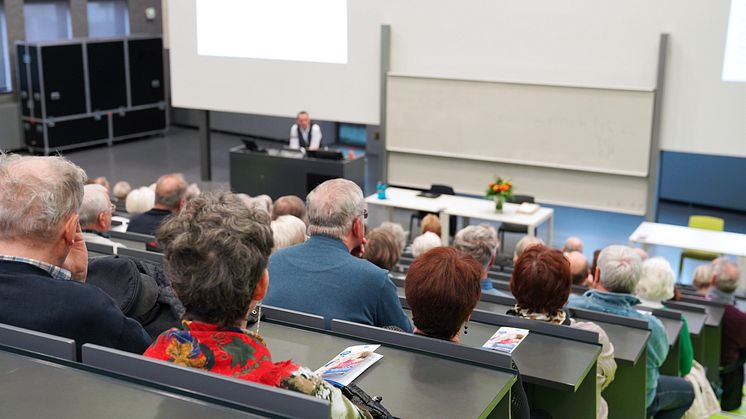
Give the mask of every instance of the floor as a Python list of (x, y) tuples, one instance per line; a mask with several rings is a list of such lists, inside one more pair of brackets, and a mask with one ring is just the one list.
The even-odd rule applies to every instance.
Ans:
[[(120, 180), (126, 180), (134, 187), (153, 183), (161, 174), (181, 171), (189, 182), (199, 182), (203, 190), (229, 187), (229, 149), (242, 144), (239, 136), (217, 133), (212, 134), (212, 182), (206, 183), (200, 182), (199, 141), (197, 131), (189, 128), (172, 127), (166, 135), (118, 143), (111, 147), (96, 147), (64, 153), (68, 157), (85, 169), (90, 177), (105, 176), (113, 183)], [(610, 244), (626, 244), (628, 237), (643, 219), (642, 217), (599, 211), (553, 206), (555, 210), (554, 245), (559, 247), (568, 236), (579, 236), (585, 241), (585, 255), (591, 260), (594, 251)], [(658, 222), (686, 225), (690, 214), (714, 215), (725, 218), (727, 231), (746, 233), (746, 214), (728, 212), (665, 202), (660, 204)], [(656, 246), (650, 250), (652, 255), (665, 257), (677, 269), (680, 250)], [(679, 279), (683, 282), (690, 282), (691, 273), (699, 262), (688, 260)], [(370, 169), (366, 179), (366, 194), (373, 193), (376, 181)], [(504, 249), (510, 253), (519, 237), (507, 235)], [(395, 215), (395, 219), (407, 228), (409, 223), (409, 213)], [(368, 156), (368, 164), (371, 168), (378, 164), (376, 158)], [(376, 225), (383, 219), (372, 214), (371, 225)], [(546, 235), (545, 228), (539, 227), (539, 235)]]

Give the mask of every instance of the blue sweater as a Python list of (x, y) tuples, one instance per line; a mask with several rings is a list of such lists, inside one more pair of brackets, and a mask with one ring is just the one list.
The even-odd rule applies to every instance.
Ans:
[(658, 319), (651, 315), (640, 313), (632, 307), (641, 301), (635, 296), (628, 294), (605, 292), (590, 289), (581, 296), (571, 295), (568, 302), (568, 307), (602, 312), (640, 319), (648, 321), (650, 328), (651, 334), (647, 343), (646, 388), (646, 406), (650, 406), (656, 395), (660, 367), (666, 359), (669, 347), (664, 327)]
[(272, 255), (269, 262), (269, 290), (263, 302), (268, 305), (324, 316), (328, 324), (333, 318), (382, 327), (387, 326), (396, 326), (408, 332), (412, 331), (411, 325), (404, 313), (398, 298), (395, 285), (390, 281), (387, 271), (379, 268), (366, 260), (352, 256), (343, 242), (337, 238), (315, 235), (302, 244), (283, 249)]

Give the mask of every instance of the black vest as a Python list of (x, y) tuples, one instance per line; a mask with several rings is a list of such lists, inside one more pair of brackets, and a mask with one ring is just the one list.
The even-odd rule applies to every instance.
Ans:
[(300, 147), (307, 148), (309, 147), (311, 140), (313, 128), (314, 123), (311, 120), (309, 123), (309, 129), (307, 138), (304, 138), (303, 131), (298, 123), (297, 125), (296, 123), (299, 145)]

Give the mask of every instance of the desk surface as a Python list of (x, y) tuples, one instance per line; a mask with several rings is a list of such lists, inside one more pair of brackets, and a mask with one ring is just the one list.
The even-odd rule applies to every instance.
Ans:
[[(376, 351), (384, 357), (354, 381), (370, 395), (382, 396), (384, 406), (396, 417), (454, 417), (475, 418), (480, 416), (491, 403), (498, 401), (506, 394), (515, 380), (515, 376), (509, 373), (412, 352), (382, 346)], [(290, 359), (313, 370), (321, 366), (346, 347), (360, 344), (361, 341), (271, 323), (263, 322), (260, 326), (260, 333), (265, 339), (275, 361)]]
[(670, 318), (666, 317), (657, 317), (662, 323), (665, 329), (666, 334), (670, 348), (677, 344), (680, 336), (681, 329), (683, 326), (683, 321)]
[(445, 214), (477, 219), (516, 224), (536, 227), (549, 219), (553, 216), (553, 209), (540, 206), (539, 210), (532, 214), (522, 214), (517, 212), (519, 204), (504, 203), (503, 211), (499, 213), (495, 211), (495, 205), (494, 201), (485, 199), (459, 196), (445, 196), (443, 201), (447, 204), (444, 210)]
[(689, 329), (690, 335), (699, 336), (701, 333), (707, 319), (707, 314), (694, 311), (682, 310), (684, 309), (676, 308), (674, 310), (681, 312), (683, 316), (687, 321), (687, 324)]
[(739, 256), (746, 256), (746, 235), (737, 233), (713, 231), (691, 228), (684, 226), (646, 222), (642, 222), (638, 227), (629, 237), (629, 241), (638, 243), (658, 245), (706, 251)]
[[(595, 363), (601, 349), (600, 345), (585, 343), (531, 332), (511, 355), (519, 369), (525, 382), (572, 392), (579, 387)], [(492, 325), (470, 321), (467, 334), (461, 334), (461, 343), (473, 347), (480, 348), (497, 330), (500, 326)], [(411, 310), (405, 310), (406, 315), (411, 319)], [(547, 356), (547, 348), (552, 348), (551, 356)]]
[(542, 207), (533, 214), (517, 214), (518, 204), (504, 203), (503, 213), (496, 213), (494, 206), (494, 201), (481, 198), (447, 195), (442, 195), (437, 198), (426, 198), (417, 196), (421, 191), (390, 187), (386, 191), (387, 198), (383, 200), (378, 199), (376, 193), (365, 198), (368, 204), (438, 213), (442, 211), (449, 215), (453, 215), (477, 219), (511, 223), (530, 226), (538, 226), (553, 216), (553, 209)]
[(607, 334), (614, 347), (614, 356), (617, 361), (635, 365), (646, 348), (646, 346), (651, 331), (641, 329), (598, 321), (592, 321), (602, 328)]
[(705, 308), (707, 316), (705, 322), (706, 326), (719, 327), (721, 324), (724, 313), (725, 307), (711, 306), (707, 305)]
[(170, 394), (101, 375), (7, 352), (0, 352), (0, 401), (0, 417), (37, 418), (65, 418), (76, 419), (81, 417), (102, 418), (254, 418), (260, 417), (243, 412), (185, 397)]

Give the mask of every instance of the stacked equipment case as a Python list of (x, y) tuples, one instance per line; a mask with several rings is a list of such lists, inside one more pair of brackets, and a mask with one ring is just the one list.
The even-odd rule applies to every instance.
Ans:
[(82, 39), (40, 43), (16, 43), (21, 121), (25, 142), (30, 151), (48, 154), (52, 152), (97, 144), (112, 144), (113, 141), (165, 132), (168, 125), (165, 89), (162, 38), (133, 36), (124, 38)]

